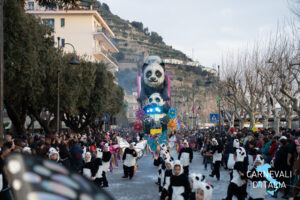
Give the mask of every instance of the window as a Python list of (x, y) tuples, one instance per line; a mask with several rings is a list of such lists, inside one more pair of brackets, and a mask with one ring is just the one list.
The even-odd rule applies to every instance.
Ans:
[(51, 19), (47, 18), (49, 19), (46, 18), (44, 19), (42, 19), (44, 24), (46, 24), (52, 27), (53, 29), (54, 27), (54, 23), (55, 25), (54, 19)]
[(61, 27), (65, 27), (65, 18), (61, 18)]
[(28, 10), (34, 10), (34, 2), (28, 2)]

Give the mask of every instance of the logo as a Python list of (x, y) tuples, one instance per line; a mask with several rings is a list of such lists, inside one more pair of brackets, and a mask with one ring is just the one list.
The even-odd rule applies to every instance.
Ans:
[(248, 171), (247, 176), (251, 178), (256, 177), (254, 178), (264, 179), (266, 180), (261, 181), (253, 181), (253, 188), (262, 188), (262, 187), (266, 188), (267, 192), (271, 195), (273, 196), (276, 191), (281, 188), (286, 188), (285, 182), (281, 182), (276, 179), (289, 178), (293, 177), (292, 176), (292, 172), (282, 171), (276, 171), (272, 170), (270, 165), (268, 164), (263, 164), (265, 165), (260, 165), (256, 167), (256, 171), (252, 172)]

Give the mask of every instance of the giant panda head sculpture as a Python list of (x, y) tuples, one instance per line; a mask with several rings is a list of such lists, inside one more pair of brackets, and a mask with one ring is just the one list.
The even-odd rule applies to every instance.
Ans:
[(164, 101), (160, 94), (158, 93), (153, 93), (148, 99), (148, 105), (152, 105), (155, 104), (153, 105), (163, 106), (165, 102)]
[(145, 85), (146, 85), (152, 88), (157, 88), (163, 85), (165, 80), (165, 68), (163, 63), (154, 62), (150, 62), (150, 64), (145, 63), (143, 67), (143, 77)]

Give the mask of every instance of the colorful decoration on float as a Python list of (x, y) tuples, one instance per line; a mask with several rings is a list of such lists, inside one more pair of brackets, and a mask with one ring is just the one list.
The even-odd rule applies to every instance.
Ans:
[(133, 125), (133, 131), (137, 133), (141, 133), (143, 130), (143, 125), (141, 121), (136, 121)]
[(172, 131), (173, 131), (177, 130), (178, 124), (176, 117), (175, 119), (170, 119), (167, 125), (167, 128), (171, 130)]
[(158, 139), (158, 141), (159, 145), (163, 144), (168, 145), (167, 139), (169, 138), (167, 136), (168, 132), (166, 129), (160, 136)]
[(157, 142), (152, 138), (151, 138), (147, 140), (147, 144), (149, 147), (151, 151), (156, 151), (157, 147)]
[(144, 110), (139, 108), (136, 112), (135, 115), (136, 113), (136, 118), (141, 121), (143, 121), (145, 118), (145, 111)]
[(151, 135), (160, 134), (162, 133), (162, 129), (151, 129), (150, 132)]
[(175, 119), (176, 117), (176, 113), (177, 113), (176, 109), (172, 108), (170, 108), (168, 112), (168, 116), (172, 119)]

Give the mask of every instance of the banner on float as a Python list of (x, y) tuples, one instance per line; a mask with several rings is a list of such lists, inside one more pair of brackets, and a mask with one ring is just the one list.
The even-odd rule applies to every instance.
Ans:
[(162, 133), (162, 129), (151, 129), (150, 132), (151, 135), (160, 134)]

